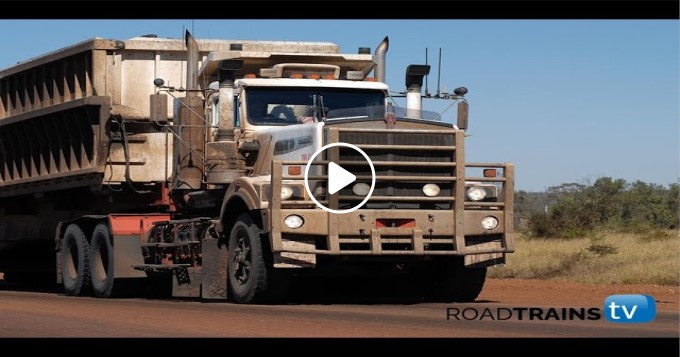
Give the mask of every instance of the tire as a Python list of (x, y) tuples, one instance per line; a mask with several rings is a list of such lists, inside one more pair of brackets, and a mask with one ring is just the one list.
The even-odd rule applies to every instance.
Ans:
[(227, 268), (229, 295), (234, 302), (244, 304), (270, 302), (281, 298), (285, 295), (288, 280), (286, 274), (275, 274), (273, 267), (265, 258), (265, 251), (261, 237), (262, 229), (256, 224), (248, 213), (243, 213), (237, 219), (230, 233), (228, 247), (228, 259)]
[(109, 231), (108, 225), (101, 223), (95, 227), (90, 244), (89, 257), (90, 278), (92, 290), (95, 296), (101, 298), (107, 298), (111, 296), (114, 286), (114, 252)]
[(70, 224), (66, 229), (64, 234), (62, 251), (61, 252), (62, 280), (65, 294), (73, 296), (82, 296), (90, 294), (89, 246), (88, 242), (81, 228), (76, 224)]
[(472, 302), (478, 297), (482, 290), (485, 282), (487, 272), (487, 268), (468, 268), (464, 266), (464, 261), (462, 257), (455, 257), (455, 259), (448, 259), (440, 264), (438, 264), (438, 273), (434, 281), (434, 296), (438, 301), (445, 302)]

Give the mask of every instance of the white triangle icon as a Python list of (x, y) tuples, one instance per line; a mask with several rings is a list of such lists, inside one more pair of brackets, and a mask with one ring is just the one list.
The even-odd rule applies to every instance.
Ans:
[(329, 194), (334, 194), (342, 189), (356, 180), (356, 176), (346, 170), (333, 162), (328, 163), (328, 186)]

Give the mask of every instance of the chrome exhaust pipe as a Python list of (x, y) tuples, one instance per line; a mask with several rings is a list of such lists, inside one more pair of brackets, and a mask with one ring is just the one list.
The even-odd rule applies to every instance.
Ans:
[(186, 92), (186, 96), (196, 96), (197, 92), (194, 91), (198, 89), (198, 66), (199, 58), (200, 54), (198, 44), (194, 38), (187, 29), (186, 31), (185, 36), (185, 41), (187, 49), (187, 66), (186, 87), (185, 89), (189, 91)]
[(374, 61), (376, 64), (374, 68), (374, 76), (378, 82), (385, 82), (386, 78), (386, 54), (389, 48), (389, 38), (386, 36), (380, 44), (376, 48), (374, 56)]

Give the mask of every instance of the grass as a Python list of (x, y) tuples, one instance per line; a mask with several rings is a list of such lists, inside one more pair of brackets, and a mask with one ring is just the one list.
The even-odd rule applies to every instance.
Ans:
[(680, 236), (677, 231), (654, 231), (640, 234), (599, 233), (586, 238), (554, 239), (544, 239), (528, 238), (520, 234), (516, 235), (516, 252), (508, 255), (507, 264), (489, 269), (489, 276), (497, 278), (521, 278), (570, 280), (586, 283), (649, 284), (676, 286), (680, 284)]

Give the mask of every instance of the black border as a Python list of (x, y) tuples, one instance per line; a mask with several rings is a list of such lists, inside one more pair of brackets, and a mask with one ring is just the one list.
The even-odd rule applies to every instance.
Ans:
[[(334, 338), (301, 338), (297, 339), (269, 338), (256, 339), (250, 338), (188, 338), (158, 339), (138, 338), (134, 339), (104, 338), (51, 339), (40, 338), (36, 339), (0, 339), (4, 351), (19, 351), (25, 355), (32, 352), (43, 353), (47, 349), (76, 352), (81, 350), (91, 356), (104, 351), (108, 354), (128, 354), (151, 353), (156, 356), (163, 355), (173, 356), (190, 355), (198, 356), (219, 355), (231, 355), (244, 352), (251, 356), (261, 354), (276, 355), (280, 354), (287, 355), (313, 354), (317, 356), (326, 356), (331, 351), (340, 355), (350, 352), (359, 352), (366, 355), (385, 356), (395, 351), (401, 354), (414, 353), (420, 356), (429, 353), (436, 353), (441, 356), (465, 355), (486, 355), (491, 352), (518, 353), (523, 356), (549, 356), (557, 352), (571, 354), (598, 354), (615, 355), (616, 353), (645, 356), (652, 354), (663, 356), (679, 355), (680, 349), (680, 340), (673, 338), (530, 338), (516, 338), (510, 339), (494, 338), (474, 339), (394, 338), (368, 338), (364, 339)], [(225, 321), (225, 329), (229, 328), (229, 322)], [(193, 331), (188, 330), (186, 335), (191, 335)], [(238, 324), (234, 324), (234, 328), (238, 329)]]
[(512, 1), (508, 0), (422, 1), (415, 0), (405, 1), (326, 1), (320, 2), (298, 1), (279, 1), (266, 3), (259, 1), (92, 1), (88, 2), (68, 1), (3, 1), (3, 8), (8, 10), (0, 12), (0, 19), (22, 18), (27, 19), (197, 19), (377, 19), (583, 19), (680, 19), (680, 2), (671, 0), (651, 0), (647, 1), (633, 0), (616, 1), (610, 0), (576, 1), (554, 0)]

